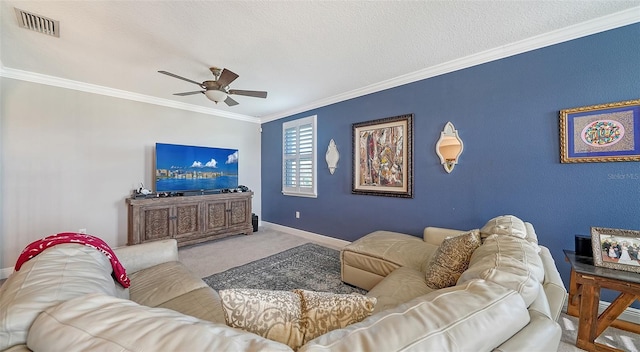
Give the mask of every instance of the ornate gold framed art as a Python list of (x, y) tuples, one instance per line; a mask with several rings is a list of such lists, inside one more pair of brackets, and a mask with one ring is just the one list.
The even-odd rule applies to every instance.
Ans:
[(640, 99), (560, 110), (560, 151), (562, 163), (601, 162), (628, 161), (640, 161)]

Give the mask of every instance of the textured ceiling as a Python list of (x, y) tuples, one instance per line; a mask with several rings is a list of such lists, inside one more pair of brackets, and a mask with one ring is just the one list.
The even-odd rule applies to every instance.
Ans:
[[(4, 73), (22, 71), (109, 88), (250, 117), (271, 119), (343, 97), (356, 96), (367, 87), (457, 60), (623, 11), (640, 21), (640, 1), (400, 1), (294, 1), (23, 1), (1, 0), (0, 59)], [(197, 85), (156, 73), (165, 70), (199, 82), (210, 79), (209, 66), (226, 67), (241, 76), (230, 85), (232, 89), (265, 90), (270, 93), (267, 99), (233, 96), (240, 104), (233, 107), (213, 103), (200, 94), (180, 97), (171, 93), (199, 90)], [(60, 38), (47, 36), (18, 27), (14, 7), (60, 21)]]

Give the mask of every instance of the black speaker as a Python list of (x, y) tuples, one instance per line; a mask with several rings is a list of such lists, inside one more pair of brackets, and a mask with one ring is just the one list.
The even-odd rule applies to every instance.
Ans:
[(252, 214), (252, 218), (253, 232), (257, 232), (258, 230), (258, 216), (254, 214)]
[(575, 235), (575, 251), (576, 255), (580, 256), (593, 257), (593, 249), (591, 240), (591, 236), (579, 235)]

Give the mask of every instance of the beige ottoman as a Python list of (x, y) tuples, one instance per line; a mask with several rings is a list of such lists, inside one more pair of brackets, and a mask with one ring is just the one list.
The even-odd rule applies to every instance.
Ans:
[(422, 238), (400, 233), (385, 231), (375, 231), (359, 239), (344, 247), (341, 251), (341, 277), (343, 282), (368, 290), (372, 288), (391, 272), (400, 267), (408, 267), (423, 272), (427, 263), (438, 248), (437, 245), (424, 242)]

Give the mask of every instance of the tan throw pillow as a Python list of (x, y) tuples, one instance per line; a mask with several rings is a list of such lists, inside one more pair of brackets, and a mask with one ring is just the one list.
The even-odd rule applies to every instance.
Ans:
[(298, 349), (303, 343), (304, 333), (302, 321), (301, 300), (300, 295), (294, 292), (250, 289), (229, 289), (219, 291), (227, 325), (236, 328), (251, 332), (266, 338), (286, 344), (294, 350)]
[(309, 341), (334, 329), (339, 329), (368, 317), (374, 308), (377, 299), (358, 294), (336, 294), (303, 290), (285, 291), (279, 291), (248, 289), (229, 289), (218, 292), (222, 299), (222, 304), (227, 325), (260, 335), (266, 338), (283, 343), (296, 350)]
[(338, 294), (323, 292), (316, 292), (304, 290), (293, 290), (302, 297), (302, 304), (303, 320), (305, 328), (304, 340), (303, 344), (332, 330), (343, 328), (351, 324), (356, 323), (370, 316), (375, 306), (377, 299), (358, 294)]
[(426, 283), (430, 288), (437, 289), (454, 286), (461, 275), (468, 267), (471, 256), (476, 249), (481, 245), (481, 240), (479, 230), (475, 229), (465, 234), (448, 238), (443, 241), (427, 266), (426, 275)]

